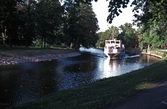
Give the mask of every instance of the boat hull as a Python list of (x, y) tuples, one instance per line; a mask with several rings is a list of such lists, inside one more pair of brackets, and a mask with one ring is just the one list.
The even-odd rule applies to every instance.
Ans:
[(104, 52), (104, 53), (108, 58), (113, 59), (119, 59), (123, 57), (124, 57), (125, 53), (123, 49), (121, 52), (113, 53), (108, 52)]

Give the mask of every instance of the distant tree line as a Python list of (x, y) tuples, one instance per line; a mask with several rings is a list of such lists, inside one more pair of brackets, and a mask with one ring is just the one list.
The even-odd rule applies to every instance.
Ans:
[(24, 46), (28, 47), (28, 46), (32, 45), (43, 48), (49, 47), (55, 45), (59, 45), (63, 44), (64, 46), (78, 49), (80, 45), (87, 47), (95, 46), (98, 39), (98, 35), (97, 32), (99, 28), (98, 25), (98, 21), (94, 12), (93, 13), (92, 5), (90, 4), (78, 3), (72, 0), (64, 1), (62, 5), (58, 0), (0, 0), (0, 44), (4, 46), (8, 45), (12, 48), (13, 45), (20, 46)]
[(137, 47), (138, 49), (139, 45), (139, 32), (133, 28), (131, 23), (125, 23), (125, 24), (118, 27), (112, 26), (108, 28), (110, 29), (107, 29), (107, 30), (103, 32), (99, 32), (98, 35), (99, 33), (99, 39), (97, 43), (96, 44), (97, 47), (104, 47), (105, 40), (112, 39), (116, 39), (121, 40), (123, 44), (124, 44), (126, 48), (135, 48)]

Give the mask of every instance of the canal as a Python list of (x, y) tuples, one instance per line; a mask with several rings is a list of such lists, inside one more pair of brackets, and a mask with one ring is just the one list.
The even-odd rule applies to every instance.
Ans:
[(49, 61), (32, 63), (30, 62), (21, 64), (4, 66), (0, 66), (0, 105), (10, 106), (18, 104), (41, 97), (47, 94), (70, 88), (72, 88), (88, 83), (96, 81), (100, 79), (112, 77), (121, 75), (129, 72), (135, 70), (140, 69), (153, 63), (157, 62), (159, 59), (151, 56), (145, 55), (143, 55), (139, 57), (131, 58), (127, 58), (115, 60), (111, 60), (103, 56), (102, 52), (98, 52), (100, 53), (88, 54), (90, 53), (85, 53), (79, 56)]

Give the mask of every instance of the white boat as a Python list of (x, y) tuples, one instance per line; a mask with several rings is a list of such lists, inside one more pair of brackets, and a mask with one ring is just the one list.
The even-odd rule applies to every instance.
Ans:
[(108, 58), (115, 59), (122, 57), (125, 53), (125, 49), (124, 45), (123, 45), (121, 40), (111, 39), (113, 40), (105, 40), (105, 43), (104, 52), (107, 56)]

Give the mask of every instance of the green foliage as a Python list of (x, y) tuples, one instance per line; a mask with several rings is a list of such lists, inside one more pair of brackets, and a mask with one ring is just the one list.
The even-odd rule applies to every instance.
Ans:
[(57, 35), (55, 31), (60, 31), (60, 27), (62, 24), (62, 17), (63, 11), (61, 6), (59, 2), (59, 0), (49, 0), (51, 1), (45, 0), (40, 0), (37, 5), (36, 10), (37, 15), (36, 20), (36, 31), (38, 35), (38, 38), (42, 40), (41, 46), (45, 48), (46, 47), (46, 43), (54, 43), (56, 35)]
[[(131, 0), (106, 0), (109, 1), (108, 9), (109, 15), (108, 14), (107, 21), (110, 23), (112, 23), (112, 21), (117, 15), (118, 17), (121, 12), (122, 14), (122, 9), (127, 7), (127, 6), (130, 1)], [(93, 1), (97, 2), (98, 0), (73, 0), (74, 3), (78, 5), (80, 4), (78, 3), (82, 3), (91, 4), (92, 1)], [(141, 1), (143, 0), (139, 0), (137, 1)], [(65, 1), (69, 1), (67, 0), (65, 0)], [(60, 0), (62, 1), (64, 1), (62, 0)]]
[(98, 35), (99, 35), (99, 39), (97, 43), (96, 44), (97, 47), (104, 47), (105, 40), (114, 39), (112, 38), (117, 38), (119, 33), (119, 29), (117, 27), (113, 26), (111, 26), (111, 28), (110, 26), (108, 30), (107, 28), (107, 30), (103, 32), (99, 32)]
[(130, 48), (128, 47), (132, 48), (133, 47), (134, 48), (137, 44), (138, 46), (138, 42), (137, 38), (136, 40), (137, 36), (135, 29), (131, 26), (133, 25), (129, 23), (125, 23), (125, 24), (120, 26), (121, 33), (119, 34), (118, 39), (122, 40), (122, 43), (127, 47), (125, 48)]
[(92, 8), (91, 5), (81, 3), (78, 5), (77, 5), (71, 1), (67, 1), (64, 6), (66, 10), (66, 14), (65, 17), (66, 21), (64, 25), (64, 32), (66, 39), (66, 44), (71, 47), (75, 47), (73, 48), (78, 49), (80, 46), (81, 45), (85, 47), (90, 47), (94, 46), (98, 39), (97, 33), (98, 27), (97, 23), (98, 23), (95, 13), (94, 13)]
[(2, 33), (8, 36), (7, 40), (6, 42), (12, 46), (12, 43), (16, 45), (24, 45), (26, 46), (31, 45), (33, 40), (35, 40), (38, 42), (36, 46), (40, 46), (44, 48), (48, 45), (52, 45), (57, 44), (66, 43), (66, 45), (70, 45), (72, 43), (77, 48), (81, 45), (88, 47), (95, 46), (95, 44), (98, 38), (97, 33), (96, 33), (98, 29), (97, 20), (95, 13), (94, 13), (91, 5), (85, 4), (82, 3), (78, 1), (79, 2), (70, 1), (65, 2), (64, 7), (60, 4), (59, 0), (4, 0), (6, 1), (2, 0), (0, 2), (0, 33)]
[[(33, 28), (32, 23), (34, 23), (34, 21), (27, 20), (31, 18), (33, 10), (31, 9), (35, 9), (32, 4), (34, 4), (37, 2), (34, 0), (7, 0), (3, 1), (1, 0), (1, 4), (0, 5), (2, 5), (0, 12), (2, 15), (0, 19), (1, 25), (1, 32), (8, 36), (7, 40), (8, 44), (12, 47), (12, 43), (16, 45), (19, 45), (18, 42), (24, 43), (24, 40), (31, 40), (31, 36), (29, 39), (26, 37), (29, 32), (29, 37), (31, 32), (32, 34), (33, 32)], [(32, 41), (28, 42), (31, 43), (31, 42)], [(29, 25), (31, 26), (26, 26)], [(31, 5), (28, 5), (29, 4)]]
[[(120, 26), (119, 28), (112, 26), (107, 30), (104, 32), (99, 32), (99, 40), (96, 45), (99, 47), (104, 47), (104, 44), (105, 40), (111, 39), (114, 38), (121, 40), (124, 45), (128, 48), (129, 47), (138, 47), (138, 39), (137, 35), (138, 35), (134, 28), (133, 29), (132, 24), (128, 23), (124, 23), (126, 24)], [(120, 29), (120, 34), (119, 32)]]
[[(140, 45), (142, 48), (146, 48), (149, 49), (149, 48), (153, 49), (158, 47), (163, 46), (165, 45), (167, 36), (166, 33), (167, 33), (166, 29), (167, 21), (166, 23), (167, 15), (166, 17), (167, 12), (166, 5), (167, 5), (167, 1), (165, 0), (153, 0), (147, 1), (143, 0), (145, 1), (133, 1), (132, 5), (133, 4), (135, 6), (133, 12), (134, 10), (134, 16), (137, 18), (135, 22), (141, 27), (141, 34)], [(144, 14), (140, 14), (139, 11), (142, 11), (143, 13)]]
[(20, 30), (20, 35), (24, 37), (22, 38), (26, 41), (25, 44), (26, 47), (32, 43), (32, 39), (36, 38), (35, 37), (36, 32), (35, 34), (36, 16), (36, 9), (35, 11), (37, 4), (36, 0), (25, 0), (24, 3), (22, 10), (19, 12), (17, 13), (21, 16), (18, 17), (23, 18), (19, 20), (22, 21), (21, 24), (19, 22)]
[(154, 49), (165, 45), (167, 36), (165, 33), (167, 32), (163, 31), (161, 33), (158, 27), (157, 29), (157, 25), (153, 24), (150, 20), (149, 25), (150, 26), (145, 26), (144, 24), (140, 30), (141, 33), (140, 44), (142, 50), (144, 48), (151, 49), (149, 48)]
[[(16, 1), (14, 0), (1, 0), (0, 3), (0, 28), (1, 26), (0, 30), (1, 34), (2, 32), (5, 33), (8, 37), (9, 35), (9, 39), (13, 38), (15, 33), (16, 25), (16, 19), (17, 17), (16, 10), (15, 6), (16, 8)], [(5, 32), (6, 28), (8, 31)], [(12, 48), (11, 44), (10, 42), (10, 45)], [(10, 41), (11, 43), (11, 40)]]

